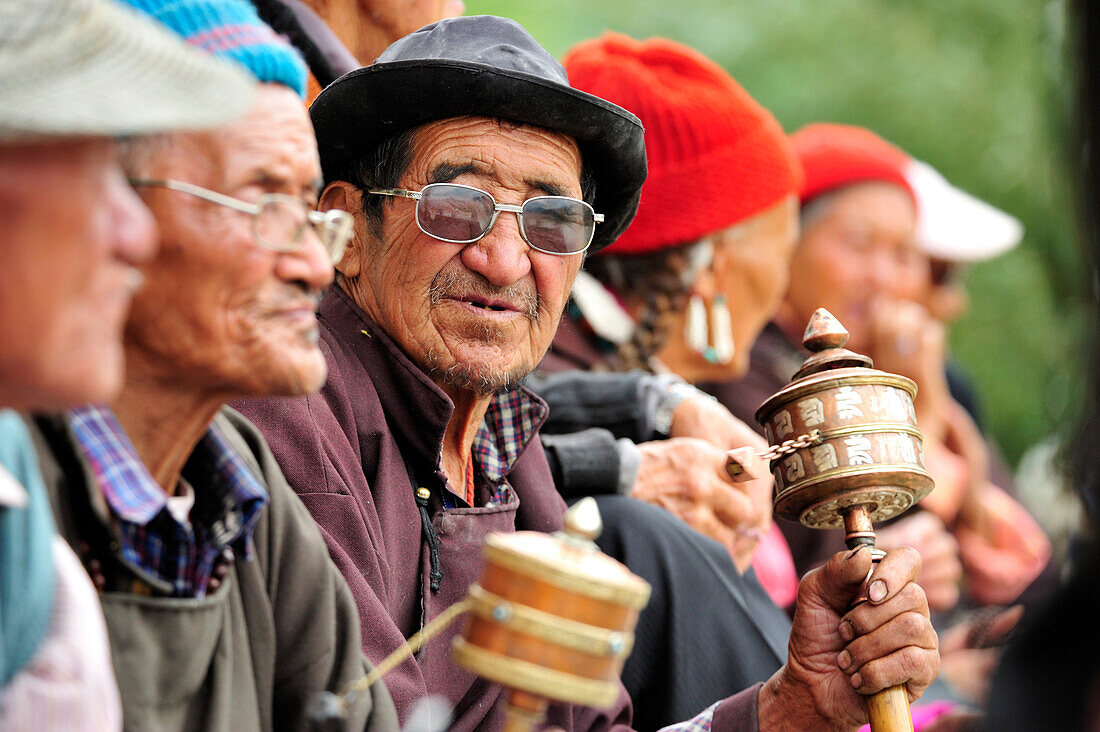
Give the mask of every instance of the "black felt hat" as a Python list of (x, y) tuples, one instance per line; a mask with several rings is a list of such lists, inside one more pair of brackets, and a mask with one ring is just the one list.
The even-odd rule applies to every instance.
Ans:
[(571, 136), (578, 142), (586, 166), (596, 178), (595, 210), (606, 217), (596, 228), (592, 251), (608, 246), (627, 228), (635, 213), (647, 169), (642, 124), (633, 114), (611, 103), (570, 87), (564, 68), (516, 21), (493, 16), (472, 16), (444, 20), (425, 27), (392, 44), (372, 65), (346, 74), (323, 90), (310, 108), (325, 177), (329, 181), (346, 174), (346, 166), (389, 135), (432, 121), (467, 115), (494, 117), (536, 125)]

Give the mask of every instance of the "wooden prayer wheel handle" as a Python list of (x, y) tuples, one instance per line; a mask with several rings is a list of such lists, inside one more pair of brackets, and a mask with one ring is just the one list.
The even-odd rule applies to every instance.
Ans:
[(897, 685), (881, 691), (867, 698), (867, 705), (872, 732), (914, 732), (907, 691), (904, 685)]
[[(905, 685), (897, 685), (883, 690), (866, 698), (871, 732), (914, 732), (907, 691)], [(846, 533), (845, 543), (851, 550), (864, 544), (876, 552), (871, 570), (881, 559), (884, 553), (874, 549), (875, 535), (869, 512), (865, 506), (857, 505), (843, 514)], [(852, 608), (868, 601), (867, 592), (868, 584), (866, 580), (863, 587)]]
[(531, 732), (544, 720), (548, 702), (547, 698), (516, 689), (508, 689), (504, 710), (505, 716), (502, 732)]
[[(924, 465), (921, 436), (914, 407), (916, 384), (907, 378), (874, 369), (871, 358), (845, 349), (849, 332), (823, 307), (812, 315), (802, 342), (811, 353), (788, 385), (767, 399), (755, 413), (756, 421), (766, 430), (776, 492), (773, 503), (775, 515), (818, 529), (845, 527), (847, 547), (870, 546), (876, 564), (884, 554), (876, 550), (872, 520), (885, 520), (906, 511), (930, 491), (934, 484)], [(896, 685), (866, 699), (872, 732), (913, 732), (906, 687)], [(732, 454), (726, 469), (736, 481), (743, 460)], [(866, 581), (853, 606), (868, 601)]]

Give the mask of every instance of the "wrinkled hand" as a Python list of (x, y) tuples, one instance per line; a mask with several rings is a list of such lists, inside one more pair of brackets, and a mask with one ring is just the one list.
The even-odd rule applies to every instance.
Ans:
[(641, 464), (632, 496), (664, 508), (701, 533), (717, 541), (727, 548), (740, 572), (746, 571), (759, 538), (771, 527), (770, 475), (761, 495), (760, 479), (735, 484), (726, 471), (726, 453), (709, 442), (698, 439), (681, 437), (639, 444)]
[(885, 551), (905, 545), (916, 549), (922, 559), (922, 568), (918, 583), (925, 591), (930, 609), (935, 612), (947, 611), (955, 607), (959, 600), (963, 570), (958, 542), (938, 517), (931, 513), (922, 511), (907, 516), (886, 527), (879, 529), (877, 533), (877, 546)]
[(943, 369), (946, 345), (946, 330), (942, 323), (934, 319), (922, 305), (914, 302), (877, 298), (871, 307), (871, 329), (872, 355), (878, 368), (905, 375), (921, 384)]
[(920, 555), (909, 547), (892, 551), (874, 568), (869, 588), (870, 601), (848, 611), (871, 567), (871, 551), (865, 547), (838, 554), (822, 567), (807, 574), (800, 585), (790, 639), (788, 662), (764, 685), (759, 696), (760, 730), (803, 729), (827, 730), (852, 729), (868, 721), (863, 695), (869, 695), (895, 685), (904, 684), (911, 700), (917, 699), (935, 678), (939, 669), (938, 638), (930, 622), (926, 597), (916, 581), (921, 569)]
[(740, 518), (738, 524), (732, 527), (736, 535), (730, 551), (735, 563), (743, 573), (751, 562), (751, 556), (760, 538), (770, 530), (772, 521), (771, 504), (774, 486), (769, 463), (757, 454), (768, 449), (767, 441), (751, 427), (736, 417), (718, 401), (703, 394), (683, 400), (674, 411), (670, 434), (670, 438), (697, 438), (708, 442), (725, 451), (739, 450), (738, 457), (744, 472), (735, 481), (738, 490), (749, 496), (753, 510), (753, 516)]
[(768, 448), (766, 441), (752, 428), (737, 418), (724, 406), (716, 400), (701, 393), (683, 400), (673, 411), (669, 437), (691, 437), (705, 440), (724, 450), (729, 450), (746, 446), (762, 449)]

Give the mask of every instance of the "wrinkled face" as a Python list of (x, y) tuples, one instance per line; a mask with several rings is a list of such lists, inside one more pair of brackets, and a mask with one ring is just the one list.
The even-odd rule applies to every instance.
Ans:
[[(127, 331), (128, 354), (158, 376), (184, 388), (229, 398), (258, 395), (291, 395), (315, 392), (325, 380), (326, 368), (318, 346), (318, 327), (315, 315), (318, 292), (331, 281), (332, 271), (327, 254), (308, 227), (299, 250), (279, 254), (259, 246), (252, 235), (252, 216), (175, 191), (148, 187), (142, 191), (162, 232), (161, 252), (147, 270), (147, 285), (136, 298)], [(246, 117), (211, 132), (174, 135), (135, 160), (136, 174), (153, 178), (173, 178), (254, 203), (264, 193), (281, 193), (315, 204), (321, 171), (312, 126), (298, 96), (285, 87), (268, 83), (260, 88)]]
[(929, 264), (915, 242), (915, 213), (912, 200), (902, 188), (888, 183), (864, 183), (840, 189), (803, 231), (792, 261), (789, 286), (785, 301), (799, 325), (806, 323), (816, 308), (825, 306), (851, 333), (847, 348), (861, 352), (868, 350), (871, 307), (879, 299), (922, 300), (929, 285)]
[[(365, 236), (356, 267), (358, 274), (348, 286), (354, 299), (443, 390), (487, 394), (507, 388), (534, 368), (550, 345), (583, 255), (557, 256), (532, 250), (521, 236), (517, 216), (502, 212), (488, 235), (469, 245), (441, 242), (421, 232), (415, 220), (415, 200), (391, 199), (385, 203), (381, 239), (366, 232), (363, 217), (357, 215), (357, 238)], [(451, 181), (480, 188), (492, 194), (498, 203), (519, 204), (529, 198), (542, 195), (581, 197), (581, 157), (573, 139), (538, 128), (512, 125), (484, 118), (467, 117), (434, 122), (419, 129), (414, 139), (411, 162), (398, 187), (417, 191), (429, 183)]]
[(151, 216), (125, 181), (114, 142), (100, 137), (81, 140), (0, 147), (0, 289), (0, 406), (46, 409), (112, 398), (121, 384), (123, 373), (122, 328), (133, 291), (142, 278), (134, 267), (151, 257), (155, 249), (155, 234)]
[(791, 259), (798, 233), (797, 200), (792, 196), (747, 221), (735, 226), (733, 236), (718, 237), (715, 243), (724, 253), (716, 251), (715, 264), (718, 283), (727, 298), (730, 310), (735, 351), (733, 367), (735, 377), (741, 377), (748, 371), (750, 349), (763, 328), (773, 316), (786, 290)]

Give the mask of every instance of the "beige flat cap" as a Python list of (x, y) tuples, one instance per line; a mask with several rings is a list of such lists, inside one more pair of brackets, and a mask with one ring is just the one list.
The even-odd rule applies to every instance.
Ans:
[(185, 45), (178, 36), (111, 0), (0, 0), (0, 144), (63, 136), (125, 136), (214, 126), (244, 114), (250, 103), (256, 83), (241, 69)]

